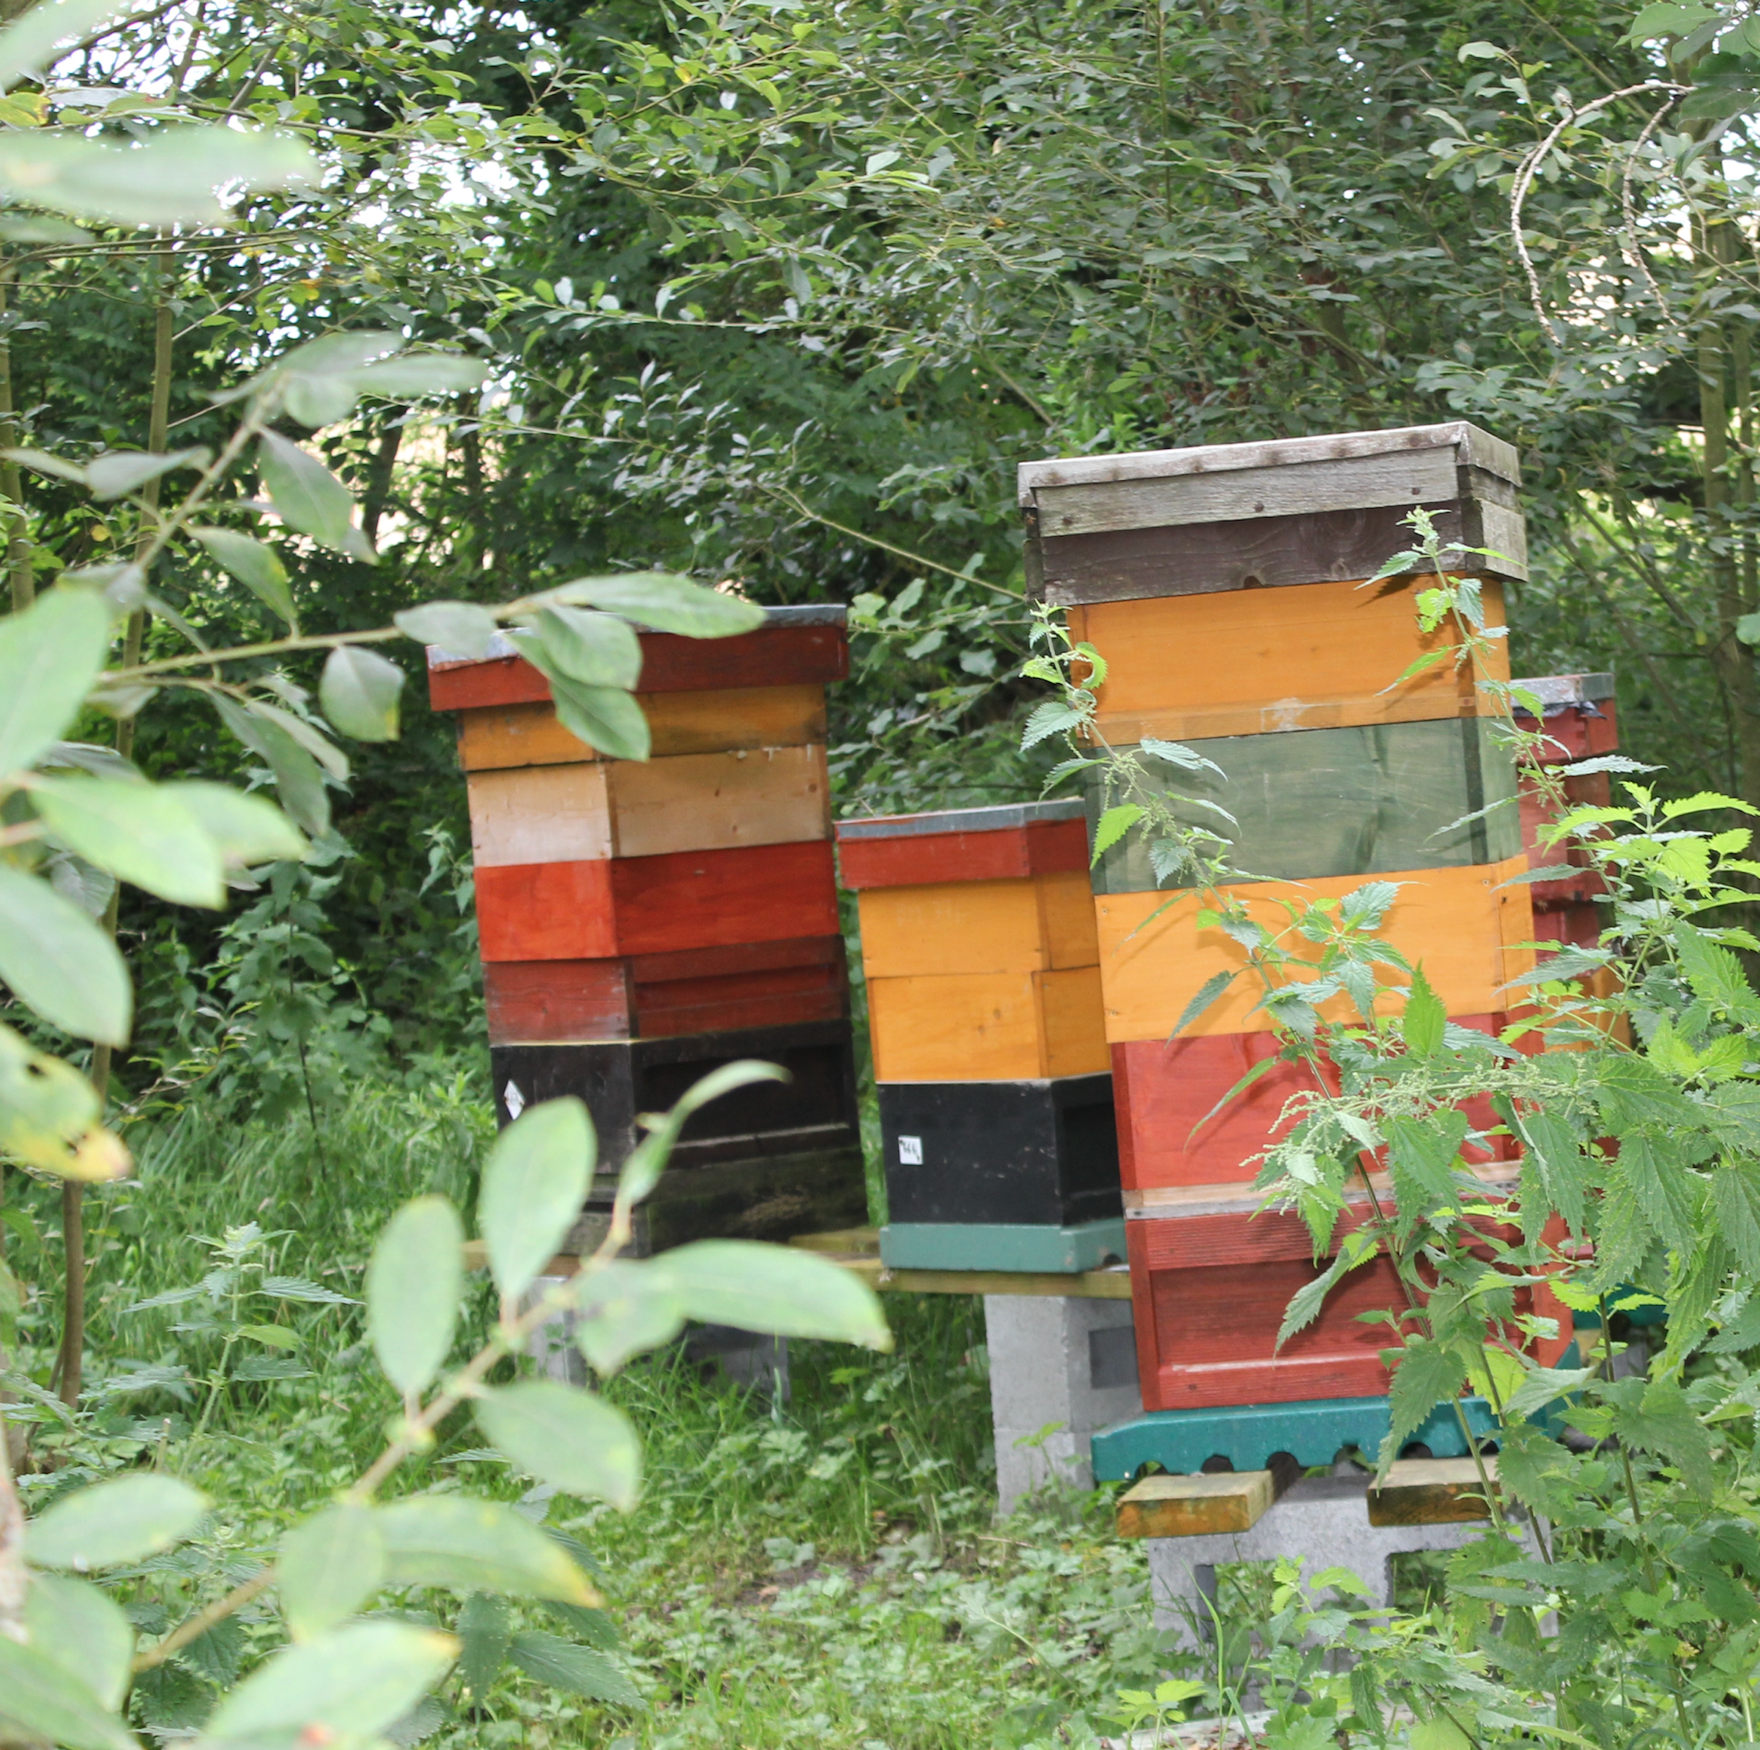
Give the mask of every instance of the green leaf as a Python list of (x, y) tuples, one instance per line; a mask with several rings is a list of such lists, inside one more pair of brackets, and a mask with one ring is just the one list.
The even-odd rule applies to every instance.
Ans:
[(406, 679), (403, 670), (385, 658), (355, 645), (334, 648), (325, 664), (320, 684), (320, 698), (325, 715), (340, 733), (365, 741), (387, 741), (397, 738), (399, 723), (399, 695)]
[(858, 1276), (825, 1258), (792, 1248), (738, 1240), (704, 1240), (676, 1247), (654, 1262), (688, 1317), (749, 1330), (798, 1337), (843, 1341), (878, 1350), (889, 1350), (893, 1343), (876, 1295)]
[(663, 1272), (636, 1261), (614, 1260), (596, 1269), (582, 1272), (576, 1280), (574, 1338), (583, 1355), (601, 1376), (613, 1374), (632, 1356), (656, 1349), (673, 1339), (683, 1327), (685, 1315)]
[(131, 145), (29, 129), (0, 133), (0, 187), (12, 200), (92, 219), (106, 219), (121, 224), (219, 224), (231, 216), (213, 191), (229, 184), (265, 191), (319, 180), (319, 165), (309, 149), (290, 136), (217, 127), (166, 127)]
[(629, 692), (614, 688), (588, 686), (558, 674), (547, 675), (558, 719), (567, 730), (585, 744), (615, 759), (646, 761), (651, 753), (651, 730), (639, 704)]
[(1134, 825), (1144, 817), (1147, 811), (1139, 805), (1126, 803), (1108, 808), (1101, 816), (1095, 829), (1090, 863), (1096, 864), (1107, 849), (1126, 835)]
[(1439, 1404), (1456, 1397), (1467, 1378), (1467, 1367), (1460, 1355), (1419, 1335), (1409, 1337), (1395, 1367), (1390, 1395), (1391, 1426), (1379, 1456), (1382, 1472), (1398, 1455), (1400, 1449)]
[(494, 615), (476, 604), (438, 600), (393, 615), (393, 623), (410, 638), (421, 644), (436, 646), (450, 656), (480, 660), (487, 654), (491, 641), (499, 631)]
[(738, 1060), (719, 1067), (690, 1087), (626, 1159), (619, 1178), (618, 1199), (632, 1205), (641, 1201), (653, 1190), (688, 1117), (718, 1096), (762, 1080), (787, 1081), (789, 1073), (777, 1066), (752, 1060)]
[(47, 882), (0, 863), (0, 976), (21, 1001), (53, 1025), (76, 1037), (116, 1045), (127, 1043), (132, 1020), (132, 991), (126, 966), (112, 938), (81, 908), (54, 890)]
[(159, 786), (80, 776), (36, 781), (31, 800), (55, 836), (89, 863), (171, 902), (216, 908), (225, 902), (224, 865), (220, 850), (204, 829), (195, 812), (174, 794)]
[(485, 361), (457, 354), (414, 350), (352, 372), (349, 381), (359, 392), (400, 399), (430, 394), (461, 393), (480, 386), (489, 375)]
[[(1613, 1405), (1612, 1432), (1623, 1445), (1653, 1454), (1678, 1467), (1687, 1486), (1697, 1495), (1708, 1498), (1713, 1488), (1712, 1436), (1694, 1413), (1678, 1380), (1662, 1378), (1646, 1382), (1622, 1381), (1608, 1395)], [(1642, 1396), (1634, 1403), (1628, 1395), (1642, 1383)]]
[(296, 823), (312, 836), (321, 836), (330, 829), (330, 810), (324, 777), (314, 757), (284, 727), (254, 708), (249, 709), (222, 695), (213, 694), (210, 699), (227, 728), (242, 743), (265, 760), (273, 772), (282, 804)]
[(85, 590), (50, 590), (25, 611), (0, 618), (0, 779), (29, 768), (65, 733), (102, 670), (110, 640), (110, 614), (101, 598)]
[(134, 1738), (78, 1676), (45, 1649), (0, 1637), (0, 1720), (69, 1750), (138, 1750)]
[(764, 625), (764, 610), (739, 597), (704, 587), (684, 577), (660, 572), (638, 572), (573, 580), (543, 594), (542, 601), (604, 609), (657, 631), (699, 638), (718, 638), (751, 632)]
[(1430, 1720), (1418, 1722), (1411, 1728), (1408, 1739), (1410, 1750), (1473, 1750), (1473, 1741), (1459, 1725), (1444, 1715)]
[(512, 1299), (525, 1292), (551, 1258), (578, 1217), (588, 1191), (597, 1154), (596, 1136), (584, 1104), (572, 1097), (535, 1105), (499, 1135), (484, 1168), (477, 1212), (479, 1228), (487, 1248), (491, 1274), (502, 1297)]
[(33, 1565), (51, 1568), (72, 1568), (80, 1572), (134, 1563), (170, 1548), (191, 1534), (207, 1510), (207, 1499), (187, 1484), (164, 1474), (139, 1472), (90, 1485), (56, 1502), (26, 1525), (26, 1556)]
[(490, 1441), (529, 1474), (570, 1494), (590, 1499), (604, 1499), (626, 1512), (635, 1504), (640, 1478), (640, 1447), (633, 1429), (623, 1413), (591, 1393), (548, 1381), (523, 1381), (479, 1397), (473, 1406), (476, 1419)]
[(1420, 968), (1414, 973), (1404, 1013), (1404, 1040), (1408, 1052), (1417, 1057), (1431, 1057), (1441, 1050), (1447, 1017), (1445, 1006), (1433, 990)]
[(409, 1711), (444, 1675), (455, 1659), (459, 1644), (450, 1636), (387, 1620), (350, 1624), (278, 1652), (218, 1703), (196, 1743), (203, 1750), (231, 1745), (256, 1750), (301, 1750), (342, 1740), (355, 1746), (369, 1742)]
[(28, 1643), (64, 1667), (78, 1684), (89, 1689), (103, 1708), (119, 1709), (129, 1686), (136, 1632), (121, 1608), (93, 1583), (56, 1574), (33, 1573), (22, 1616)]
[(1470, 1126), (1466, 1115), (1456, 1108), (1445, 1108), (1420, 1117), (1389, 1114), (1380, 1126), (1387, 1139), (1396, 1195), (1403, 1216), (1415, 1217), (1421, 1204), (1451, 1203), (1459, 1198), (1453, 1174), (1460, 1169), (1459, 1151)]
[(1289, 1338), (1312, 1322), (1318, 1316), (1331, 1289), (1351, 1270), (1373, 1258), (1378, 1250), (1375, 1241), (1361, 1229), (1353, 1229), (1344, 1235), (1336, 1254), (1323, 1272), (1299, 1289), (1286, 1306), (1277, 1340), (1280, 1349)]
[(603, 1654), (540, 1631), (527, 1631), (512, 1637), (507, 1654), (526, 1675), (547, 1686), (590, 1699), (637, 1709), (645, 1705), (630, 1679)]
[(297, 1333), (283, 1326), (263, 1324), (248, 1324), (235, 1327), (235, 1335), (283, 1351), (292, 1351), (300, 1348), (301, 1340)]
[(1587, 1165), (1577, 1133), (1561, 1115), (1541, 1110), (1519, 1112), (1517, 1130), (1525, 1144), (1524, 1163), (1536, 1170), (1546, 1204), (1561, 1215), (1573, 1235), (1585, 1234)]
[(28, 1164), (59, 1175), (86, 1180), (115, 1178), (127, 1171), (130, 1163), (126, 1150), (98, 1126), (99, 1101), (90, 1081), (72, 1066), (34, 1049), (13, 1029), (0, 1025), (0, 1150)]
[(552, 665), (568, 678), (589, 687), (631, 690), (636, 686), (642, 668), (642, 651), (638, 635), (626, 622), (614, 615), (564, 606), (546, 607), (538, 616), (534, 633), (518, 641), (528, 649), (533, 642), (540, 644)]
[(211, 459), (211, 452), (202, 446), (169, 453), (119, 451), (102, 453), (85, 464), (85, 476), (95, 499), (104, 502), (120, 497), (151, 481), (179, 468), (204, 468)]
[(1056, 734), (1072, 732), (1088, 722), (1093, 715), (1091, 696), (1083, 695), (1089, 702), (1073, 706), (1060, 700), (1045, 700), (1033, 708), (1024, 725), (1020, 748), (1025, 751)]
[(435, 1379), (450, 1353), (462, 1284), (464, 1235), (458, 1216), (447, 1198), (432, 1193), (405, 1204), (387, 1224), (374, 1251), (366, 1277), (367, 1331), (381, 1366), (393, 1386), (405, 1397), (420, 1394)]
[(273, 612), (293, 627), (297, 623), (287, 570), (275, 550), (254, 538), (232, 530), (212, 527), (192, 527), (187, 531), (229, 575), (245, 585)]
[(1596, 1374), (1597, 1368), (1573, 1369), (1553, 1369), (1536, 1366), (1527, 1369), (1522, 1383), (1518, 1389), (1508, 1395), (1504, 1404), (1504, 1413), (1510, 1417), (1533, 1416), (1561, 1398), (1581, 1390)]
[(475, 1592), (468, 1597), (460, 1611), (455, 1630), (463, 1646), (456, 1671), (462, 1687), (475, 1703), (485, 1694), (505, 1661), (511, 1640), (511, 1613), (505, 1601), (489, 1593)]
[(372, 1508), (352, 1503), (338, 1503), (299, 1523), (282, 1536), (276, 1567), (282, 1609), (295, 1640), (310, 1639), (358, 1612), (384, 1582), (386, 1563), (384, 1545)]
[(145, 0), (44, 0), (20, 15), (4, 32), (0, 32), (0, 89), (9, 88), (23, 78), (33, 76), (53, 63), (57, 47), (75, 42), (114, 16), (145, 8)]
[(274, 432), (263, 433), (258, 452), (259, 467), (273, 506), (288, 525), (346, 556), (370, 562), (375, 556), (361, 531), (353, 525), (354, 500), (345, 486), (309, 451)]
[(1224, 971), (1211, 975), (1194, 995), (1180, 1015), (1171, 1031), (1170, 1037), (1176, 1037), (1192, 1022), (1224, 994), (1237, 976), (1237, 972)]
[(501, 1503), (453, 1496), (427, 1496), (403, 1500), (378, 1510), (377, 1517), (387, 1556), (387, 1583), (440, 1586), (463, 1590), (482, 1590), (593, 1606), (602, 1602), (580, 1568), (563, 1549), (513, 1509)]
[(225, 868), (235, 869), (277, 860), (303, 860), (310, 847), (289, 819), (266, 798), (207, 781), (179, 781), (158, 786), (190, 811), (219, 850)]

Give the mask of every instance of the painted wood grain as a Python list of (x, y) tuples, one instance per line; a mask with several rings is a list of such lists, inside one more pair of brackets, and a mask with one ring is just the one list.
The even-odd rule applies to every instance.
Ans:
[(690, 851), (830, 838), (829, 785), (824, 745), (810, 744), (654, 758), (646, 762), (620, 761), (608, 765), (613, 855), (624, 858)]
[(1085, 933), (1080, 913), (1092, 914), (1092, 898), (1085, 873), (1065, 872), (1029, 879), (977, 881), (862, 890), (859, 901), (863, 965), (869, 979), (934, 974), (1022, 973), (1092, 964), (1098, 953), (1098, 939)]
[(999, 1081), (1105, 1072), (1108, 1062), (1098, 1002), (1097, 980), (1084, 981), (1081, 974), (1017, 971), (868, 978), (867, 987), (876, 1079), (889, 1082)]
[[(1369, 577), (1412, 540), (1402, 505), (1187, 525), (1120, 530), (1065, 536), (1040, 536), (1037, 511), (1028, 514), (1028, 551), (1032, 565), (1031, 592), (1054, 607), (1146, 597), (1288, 587)], [(1443, 554), (1446, 570), (1504, 580), (1522, 580), (1527, 576), (1525, 528), (1518, 514), (1471, 497), (1427, 506), (1446, 546), (1486, 548), (1506, 557), (1489, 559), (1455, 550)]]
[(627, 958), (531, 961), (491, 961), (484, 965), (485, 1012), (491, 1045), (629, 1038), (634, 1032), (634, 994)]
[(840, 926), (830, 844), (817, 841), (607, 860), (477, 867), (475, 879), (482, 956), (485, 961), (607, 958), (835, 934)]
[[(641, 633), (643, 657), (640, 691), (650, 693), (830, 683), (846, 678), (848, 669), (847, 639), (841, 626), (817, 625), (765, 627), (736, 637), (700, 640), (654, 633)], [(546, 679), (520, 656), (506, 656), (429, 667), (430, 707), (437, 711), (492, 707), (549, 700)]]
[(601, 762), (475, 772), (467, 783), (474, 859), (478, 867), (605, 859), (615, 854), (608, 782), (609, 764)]
[[(816, 683), (791, 686), (718, 689), (696, 692), (637, 694), (648, 721), (654, 757), (708, 753), (743, 748), (796, 746), (826, 739), (825, 689)], [(459, 719), (460, 764), (468, 771), (577, 762), (601, 757), (562, 726), (547, 698), (539, 702), (464, 710)]]
[(1458, 486), (1454, 451), (1438, 448), (1200, 473), (1153, 475), (1033, 489), (1042, 536), (1062, 536), (1155, 526), (1165, 527), (1379, 506), (1411, 506), (1453, 499)]
[[(1473, 717), (1214, 738), (1185, 744), (1219, 769), (1191, 771), (1139, 755), (1141, 782), (1167, 796), (1177, 818), (1227, 837), (1233, 866), (1260, 878), (1286, 880), (1499, 862), (1517, 854), (1524, 844), (1514, 759), (1491, 718)], [(1145, 837), (1136, 832), (1108, 848), (1092, 872), (1095, 893), (1151, 890), (1157, 885)], [(1091, 832), (1104, 808), (1103, 785), (1095, 778), (1087, 795)]]
[(838, 839), (842, 886), (852, 890), (1024, 878), (1051, 873), (1085, 874), (1088, 866), (1087, 825), (1078, 820), (1039, 822), (1004, 831), (961, 832), (881, 839)]
[[(1519, 946), (1532, 938), (1532, 911), (1525, 888), (1500, 888), (1500, 884), (1527, 867), (1525, 857), (1498, 864), (1390, 873), (1381, 878), (1401, 886), (1378, 931), (1424, 971), (1451, 1014), (1491, 1014), (1507, 1003), (1501, 987), (1532, 966), (1532, 952)], [(1113, 1043), (1169, 1037), (1191, 999), (1214, 974), (1244, 968), (1246, 952), (1219, 928), (1196, 929), (1197, 897), (1187, 894), (1171, 905), (1165, 892), (1102, 896), (1095, 899), (1108, 1038)], [(1274, 932), (1288, 926), (1280, 899), (1303, 904), (1343, 896), (1363, 883), (1352, 875), (1304, 883), (1248, 883), (1229, 887), (1258, 922)], [(1185, 1030), (1194, 1036), (1263, 1031), (1270, 1025), (1253, 987), (1242, 977)], [(1325, 1017), (1341, 1019), (1355, 1012), (1346, 1001), (1322, 1005)]]
[[(1392, 684), (1416, 658), (1455, 645), (1446, 627), (1426, 636), (1418, 631), (1410, 587), (1359, 588), (1347, 581), (1270, 590), (1112, 602), (1070, 609), (1071, 634), (1094, 644), (1110, 667), (1097, 699), (1098, 726), (1114, 746), (1158, 735), (1181, 739), (1475, 715), (1488, 712), (1470, 663), (1458, 671), (1450, 660), (1396, 686)], [(1488, 625), (1503, 624), (1502, 590), (1488, 583), (1483, 594)], [(1489, 678), (1507, 678), (1507, 656), (1500, 639), (1493, 649)]]
[(1516, 448), (1464, 420), (1429, 425), (1277, 439), (1031, 461), (1017, 467), (1017, 488), (1022, 505), (1030, 503), (1035, 492), (1046, 487), (1063, 486), (1300, 465), (1316, 461), (1386, 456), (1413, 451), (1447, 451), (1458, 465), (1477, 468), (1518, 485), (1521, 478)]

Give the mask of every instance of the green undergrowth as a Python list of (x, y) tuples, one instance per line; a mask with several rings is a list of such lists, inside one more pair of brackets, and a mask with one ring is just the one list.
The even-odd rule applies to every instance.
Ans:
[[(888, 1298), (897, 1347), (889, 1357), (817, 1342), (792, 1345), (790, 1401), (777, 1405), (674, 1351), (635, 1365), (609, 1388), (643, 1434), (647, 1483), (632, 1514), (545, 1494), (480, 1446), (467, 1417), (402, 1474), (393, 1492), (471, 1487), (513, 1500), (590, 1551), (619, 1629), (619, 1660), (645, 1705), (622, 1708), (568, 1696), (508, 1666), (477, 1699), (454, 1678), (404, 1736), (437, 1745), (818, 1746), (902, 1750), (1092, 1743), (1121, 1688), (1143, 1686), (1179, 1667), (1156, 1647), (1142, 1549), (1110, 1535), (1110, 1493), (1046, 1495), (997, 1524), (981, 1302), (966, 1297)], [(353, 1479), (375, 1455), (395, 1406), (364, 1344), (356, 1297), (374, 1234), (404, 1198), (437, 1188), (468, 1207), (493, 1121), (463, 1078), (419, 1092), (372, 1086), (335, 1094), (318, 1122), (213, 1122), (198, 1105), (135, 1130), (136, 1179), (90, 1196), (92, 1334), (85, 1416), (73, 1431), (36, 1406), (37, 1474), (24, 1479), (34, 1508), (105, 1468), (158, 1463), (226, 1503), (204, 1538), (142, 1577), (140, 1626), (159, 1632), (248, 1572), (282, 1527)], [(201, 1640), (141, 1685), (139, 1718), (168, 1742), (199, 1724), (218, 1687), (282, 1635), (267, 1603)], [(51, 1191), (14, 1178), (10, 1257), (35, 1288), (20, 1330), (26, 1372), (48, 1385), (61, 1273)], [(402, 1608), (452, 1627), (456, 1599), (412, 1591)], [(459, 1351), (477, 1342), (490, 1312), (486, 1288), (473, 1299)], [(514, 1627), (571, 1633), (536, 1604), (517, 1612)], [(142, 1307), (205, 1279), (213, 1293)]]

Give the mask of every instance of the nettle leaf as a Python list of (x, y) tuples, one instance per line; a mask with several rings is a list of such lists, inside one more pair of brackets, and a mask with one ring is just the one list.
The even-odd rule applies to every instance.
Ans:
[(410, 1201), (396, 1213), (383, 1231), (369, 1264), (366, 1287), (368, 1333), (385, 1375), (402, 1396), (420, 1394), (437, 1376), (451, 1349), (463, 1276), (463, 1229), (449, 1200), (434, 1193)]
[(528, 1109), (498, 1137), (483, 1172), (477, 1215), (495, 1285), (505, 1299), (523, 1294), (554, 1255), (584, 1205), (597, 1155), (597, 1138), (584, 1104), (573, 1097), (546, 1102)]
[(76, 1037), (119, 1046), (127, 1042), (132, 1022), (132, 990), (126, 966), (114, 940), (82, 909), (41, 879), (0, 863), (0, 976), (22, 1002), (49, 1022)]
[(365, 741), (386, 741), (396, 739), (399, 727), (399, 697), (406, 678), (401, 667), (359, 646), (346, 645), (334, 649), (327, 660), (320, 680), (320, 700), (326, 716), (340, 733)]
[(1453, 1183), (1461, 1146), (1470, 1127), (1466, 1115), (1456, 1108), (1446, 1108), (1418, 1117), (1390, 1115), (1383, 1122), (1402, 1216), (1416, 1216), (1418, 1203), (1447, 1203), (1459, 1196)]
[(1158, 738), (1145, 737), (1137, 744), (1139, 752), (1188, 770), (1208, 770), (1224, 777), (1223, 769), (1213, 761), (1185, 745)]
[(77, 1683), (88, 1688), (104, 1708), (120, 1708), (129, 1686), (136, 1631), (120, 1607), (94, 1583), (50, 1573), (32, 1574), (22, 1617), (28, 1643), (61, 1665)]
[(1408, 1052), (1417, 1057), (1433, 1057), (1442, 1047), (1447, 1018), (1445, 1005), (1433, 990), (1420, 968), (1413, 977), (1403, 1017), (1403, 1037)]
[(255, 538), (227, 529), (211, 527), (192, 527), (189, 532), (224, 571), (247, 587), (272, 611), (291, 626), (298, 625), (287, 570), (275, 550)]
[(718, 638), (759, 630), (765, 622), (764, 610), (740, 597), (709, 588), (681, 576), (655, 571), (575, 579), (545, 593), (541, 600), (602, 609), (657, 631), (701, 638)]
[(386, 1565), (384, 1545), (372, 1508), (345, 1502), (328, 1507), (283, 1534), (276, 1565), (281, 1605), (295, 1640), (303, 1640), (326, 1631), (356, 1613), (383, 1584)]
[(582, 1273), (576, 1282), (574, 1338), (583, 1355), (601, 1376), (613, 1374), (632, 1356), (654, 1350), (671, 1341), (683, 1327), (686, 1315), (664, 1274), (636, 1261), (614, 1260), (597, 1269)]
[(636, 686), (643, 663), (639, 636), (625, 621), (609, 614), (564, 606), (548, 607), (539, 614), (532, 636), (562, 675), (588, 686), (630, 690)]
[(487, 655), (491, 643), (499, 629), (495, 617), (487, 610), (475, 604), (449, 601), (436, 601), (400, 612), (393, 617), (393, 623), (409, 637), (419, 643), (437, 647), (450, 656), (479, 660)]
[(1126, 803), (1113, 806), (1103, 813), (1095, 827), (1090, 863), (1097, 865), (1102, 855), (1129, 832), (1148, 812), (1139, 805)]
[(321, 174), (316, 158), (302, 143), (288, 135), (214, 127), (167, 127), (131, 144), (23, 129), (0, 134), (0, 187), (14, 201), (123, 225), (218, 224), (230, 218), (230, 209), (216, 197), (216, 189), (238, 184), (261, 191), (319, 181)]
[(195, 812), (173, 792), (160, 786), (86, 777), (39, 779), (32, 787), (32, 801), (46, 824), (60, 841), (95, 866), (171, 902), (216, 908), (225, 903), (224, 864), (220, 850), (204, 829)]
[(1216, 1002), (1227, 990), (1239, 974), (1231, 971), (1223, 971), (1212, 975), (1199, 989), (1190, 1000), (1172, 1028), (1170, 1037), (1177, 1037), (1187, 1026)]
[(444, 1675), (457, 1655), (458, 1643), (450, 1636), (396, 1622), (377, 1621), (347, 1625), (280, 1651), (255, 1670), (213, 1710), (197, 1743), (205, 1750), (231, 1745), (250, 1746), (252, 1750), (287, 1750), (339, 1741), (368, 1743), (408, 1712)]
[(1408, 1338), (1395, 1368), (1390, 1396), (1391, 1426), (1380, 1453), (1380, 1468), (1383, 1473), (1412, 1435), (1438, 1405), (1455, 1397), (1467, 1380), (1467, 1367), (1462, 1357), (1453, 1350), (1417, 1335)]
[[(1662, 1378), (1647, 1382), (1621, 1381), (1608, 1395), (1612, 1407), (1611, 1430), (1623, 1445), (1652, 1454), (1678, 1467), (1687, 1486), (1699, 1496), (1709, 1496), (1713, 1486), (1712, 1436), (1695, 1414), (1678, 1380)], [(1632, 1391), (1642, 1384), (1642, 1395), (1633, 1402)]]
[(565, 1550), (512, 1508), (497, 1502), (451, 1496), (427, 1496), (403, 1500), (377, 1510), (377, 1518), (387, 1555), (387, 1583), (488, 1591), (593, 1606), (603, 1602), (585, 1575)]
[(623, 1413), (593, 1394), (549, 1381), (523, 1381), (479, 1397), (473, 1406), (476, 1419), (490, 1441), (527, 1473), (568, 1493), (588, 1499), (604, 1499), (625, 1512), (634, 1506), (640, 1482), (640, 1446), (632, 1426)]
[(101, 598), (85, 590), (49, 590), (29, 608), (0, 618), (0, 779), (30, 767), (65, 734), (103, 668), (111, 636), (110, 613)]
[(462, 1646), (457, 1672), (462, 1688), (476, 1701), (484, 1695), (505, 1661), (512, 1634), (510, 1609), (504, 1600), (489, 1593), (476, 1592), (467, 1597), (454, 1627)]
[(791, 1248), (738, 1240), (704, 1240), (672, 1248), (654, 1263), (688, 1318), (787, 1336), (844, 1341), (884, 1352), (893, 1345), (877, 1296), (861, 1279), (826, 1258)]
[(56, 1502), (26, 1525), (26, 1556), (33, 1565), (50, 1568), (72, 1568), (79, 1572), (134, 1563), (172, 1547), (191, 1534), (207, 1510), (207, 1498), (180, 1480), (158, 1473), (136, 1473), (87, 1486)]
[(354, 501), (346, 487), (310, 452), (276, 433), (265, 432), (259, 442), (258, 463), (273, 506), (287, 524), (337, 552), (369, 563), (376, 557), (370, 545), (353, 523)]
[(526, 1675), (547, 1686), (592, 1699), (629, 1708), (639, 1708), (645, 1705), (630, 1679), (601, 1653), (540, 1631), (527, 1631), (511, 1637), (507, 1655)]
[(1312, 1322), (1319, 1314), (1329, 1293), (1345, 1275), (1376, 1255), (1376, 1242), (1360, 1228), (1345, 1233), (1334, 1257), (1322, 1273), (1299, 1289), (1287, 1305), (1277, 1339), (1279, 1349), (1292, 1336)]
[(1020, 745), (1023, 752), (1054, 735), (1070, 733), (1085, 725), (1092, 717), (1091, 696), (1084, 695), (1088, 702), (1076, 707), (1059, 700), (1047, 700), (1034, 707), (1024, 726)]

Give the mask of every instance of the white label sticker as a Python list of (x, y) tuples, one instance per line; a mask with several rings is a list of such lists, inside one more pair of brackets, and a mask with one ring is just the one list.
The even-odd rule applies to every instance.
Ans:
[(902, 1136), (898, 1137), (898, 1156), (900, 1164), (922, 1164), (924, 1159), (922, 1139), (917, 1136)]
[(524, 1095), (516, 1084), (510, 1080), (506, 1085), (504, 1091), (504, 1103), (510, 1120), (517, 1120), (525, 1108), (526, 1102)]

